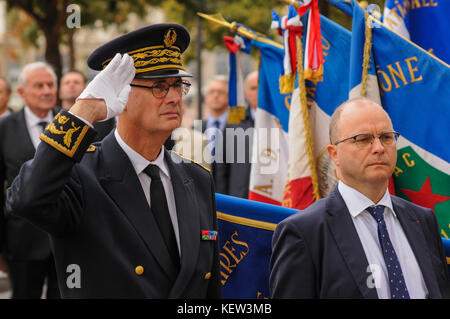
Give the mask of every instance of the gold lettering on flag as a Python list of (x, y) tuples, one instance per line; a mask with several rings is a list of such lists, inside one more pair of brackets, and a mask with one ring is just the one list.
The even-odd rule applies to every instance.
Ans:
[(226, 241), (222, 248), (224, 252), (219, 253), (221, 271), (220, 269), (221, 282), (222, 286), (224, 286), (232, 272), (236, 269), (237, 265), (242, 261), (249, 251), (249, 246), (246, 242), (236, 239), (239, 235), (237, 230), (230, 236), (230, 240)]
[[(394, 88), (397, 89), (403, 86), (413, 83), (418, 82), (423, 80), (423, 77), (420, 72), (417, 65), (418, 59), (416, 56), (414, 56), (382, 67), (380, 66), (376, 66), (378, 79), (382, 91), (387, 92), (391, 92), (394, 83)], [(405, 76), (405, 71), (409, 71), (408, 72), (409, 77)]]

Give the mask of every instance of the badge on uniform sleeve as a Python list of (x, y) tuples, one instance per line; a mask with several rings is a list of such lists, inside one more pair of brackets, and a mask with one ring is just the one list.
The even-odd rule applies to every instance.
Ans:
[(201, 233), (201, 239), (204, 240), (217, 240), (217, 236), (218, 232), (217, 231), (207, 230), (202, 230)]

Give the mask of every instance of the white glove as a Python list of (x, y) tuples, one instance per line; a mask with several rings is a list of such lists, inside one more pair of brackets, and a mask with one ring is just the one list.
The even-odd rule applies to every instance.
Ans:
[(90, 98), (97, 98), (104, 99), (107, 107), (107, 117), (100, 121), (105, 121), (122, 113), (128, 100), (128, 96), (131, 90), (130, 84), (135, 75), (134, 61), (128, 54), (124, 54), (123, 57), (118, 52), (105, 69), (95, 76), (95, 77), (84, 90), (77, 99)]

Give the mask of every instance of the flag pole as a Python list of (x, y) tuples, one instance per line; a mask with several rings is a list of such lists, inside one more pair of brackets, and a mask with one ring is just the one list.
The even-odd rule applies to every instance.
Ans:
[(222, 16), (214, 15), (208, 15), (197, 11), (197, 15), (209, 21), (213, 22), (229, 29), (233, 32), (235, 32), (240, 35), (250, 39), (254, 39), (274, 46), (278, 48), (283, 49), (283, 45), (268, 38), (264, 36), (253, 33), (247, 29), (243, 27), (238, 27), (236, 22), (229, 23), (229, 22), (225, 20)]

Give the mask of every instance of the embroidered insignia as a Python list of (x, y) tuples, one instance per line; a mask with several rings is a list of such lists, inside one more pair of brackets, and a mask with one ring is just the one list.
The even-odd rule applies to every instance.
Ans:
[(201, 233), (201, 239), (204, 240), (217, 240), (217, 236), (218, 232), (217, 231), (207, 230), (202, 230)]
[(76, 160), (81, 160), (82, 155), (89, 145), (96, 133), (96, 132), (82, 121), (64, 110), (55, 116), (53, 121), (46, 128), (44, 132), (40, 135), (40, 139), (64, 154)]
[(165, 33), (163, 41), (165, 46), (169, 48), (170, 47), (176, 42), (177, 36), (176, 32), (174, 29), (170, 29)]

